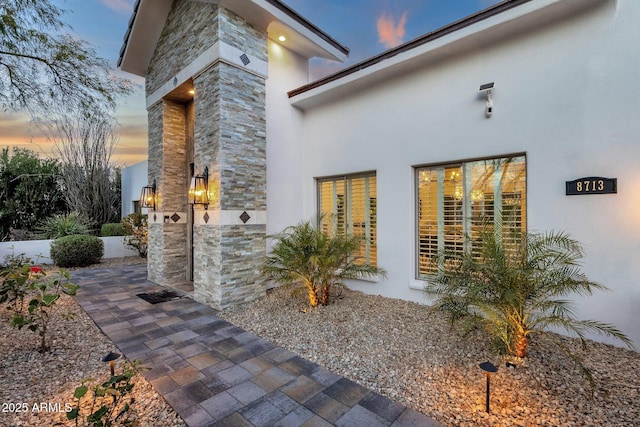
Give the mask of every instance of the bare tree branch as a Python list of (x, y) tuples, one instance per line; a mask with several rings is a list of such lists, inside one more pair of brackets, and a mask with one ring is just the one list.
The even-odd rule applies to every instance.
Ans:
[(96, 112), (70, 116), (66, 114), (53, 122), (52, 132), (55, 145), (55, 151), (62, 165), (65, 188), (65, 193), (69, 206), (83, 217), (92, 227), (96, 228), (112, 219), (119, 203), (118, 197), (111, 184), (115, 176), (115, 169), (111, 162), (111, 157), (117, 145), (117, 125), (113, 117)]
[(51, 4), (49, 0), (1, 0), (0, 5), (0, 97), (0, 104), (5, 110), (26, 111), (35, 119), (45, 118), (53, 111), (63, 106), (66, 111), (83, 111), (88, 109), (110, 111), (119, 97), (130, 92), (133, 86), (128, 80), (114, 77), (108, 62), (98, 57), (94, 49), (85, 42), (63, 33), (68, 28), (59, 18), (66, 12)]

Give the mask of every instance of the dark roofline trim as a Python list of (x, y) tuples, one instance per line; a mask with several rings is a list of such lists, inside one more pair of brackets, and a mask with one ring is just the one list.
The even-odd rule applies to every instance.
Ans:
[(408, 51), (484, 20), (531, 1), (532, 0), (506, 0), (495, 5), (463, 18), (405, 43), (395, 48), (390, 49), (368, 59), (311, 83), (288, 92), (289, 99), (290, 98), (340, 79), (372, 66), (397, 55)]
[(325, 32), (284, 3), (279, 0), (264, 0), (268, 3), (277, 8), (317, 35), (325, 41), (333, 46), (345, 55), (349, 55), (349, 49), (340, 43)]
[(121, 48), (119, 53), (119, 57), (117, 63), (117, 67), (120, 67), (124, 58), (124, 55), (129, 42), (129, 40), (138, 11), (141, 0), (136, 0), (136, 1), (133, 7), (133, 11), (128, 23), (128, 27), (124, 37), (123, 44)]
[[(264, 0), (268, 3), (280, 10), (311, 31), (323, 40), (331, 45), (345, 55), (349, 55), (349, 49), (337, 41), (294, 10), (279, 0)], [(138, 11), (141, 0), (136, 0), (133, 8), (133, 12), (128, 24), (128, 28), (124, 37), (124, 42), (120, 50), (117, 66), (120, 67), (122, 63), (132, 30)]]

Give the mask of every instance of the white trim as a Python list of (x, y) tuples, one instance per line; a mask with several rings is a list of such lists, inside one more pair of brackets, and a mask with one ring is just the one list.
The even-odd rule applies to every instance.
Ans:
[[(194, 212), (194, 225), (205, 226), (252, 225), (266, 225), (267, 221), (267, 215), (266, 211), (260, 210), (225, 210), (213, 209), (205, 210), (196, 208)], [(245, 211), (249, 216), (248, 222), (244, 223), (240, 217)], [(206, 212), (209, 218), (205, 222), (205, 214)]]
[(409, 288), (415, 290), (424, 291), (424, 287), (427, 281), (428, 280), (412, 279), (409, 284)]
[[(266, 79), (268, 74), (268, 62), (251, 56), (240, 50), (224, 42), (218, 41), (209, 48), (174, 76), (146, 98), (146, 108), (148, 109), (159, 102), (167, 95), (177, 87), (191, 78), (194, 78), (201, 74), (215, 64), (219, 62), (223, 62), (227, 64), (243, 70), (262, 78)], [(240, 58), (244, 53), (251, 61), (245, 66)]]
[[(179, 212), (171, 211), (167, 212), (153, 211), (148, 212), (147, 220), (148, 224), (187, 224), (187, 212)], [(171, 217), (176, 214), (180, 217), (177, 221), (172, 221)]]

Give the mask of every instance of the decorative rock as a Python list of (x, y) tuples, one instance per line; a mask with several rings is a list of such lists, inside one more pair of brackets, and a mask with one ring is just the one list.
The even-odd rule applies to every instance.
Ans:
[[(637, 398), (640, 387), (640, 376), (627, 374), (640, 371), (640, 353), (590, 341), (587, 353), (581, 349), (579, 340), (554, 336), (580, 356), (592, 371), (597, 382), (598, 396), (591, 401), (589, 383), (582, 375), (579, 368), (546, 337), (538, 336), (531, 344), (531, 357), (508, 369), (500, 357), (490, 352), (487, 337), (477, 332), (465, 339), (450, 326), (448, 320), (435, 314), (426, 319), (426, 307), (420, 304), (345, 290), (342, 298), (331, 305), (301, 313), (299, 309), (305, 306), (305, 300), (290, 297), (290, 290), (281, 288), (271, 291), (261, 300), (222, 311), (219, 316), (279, 345), (291, 350), (359, 383), (450, 426), (577, 425), (637, 425), (640, 403)], [(490, 360), (501, 368), (491, 378), (491, 415), (484, 412), (485, 375), (478, 367), (478, 363)]]

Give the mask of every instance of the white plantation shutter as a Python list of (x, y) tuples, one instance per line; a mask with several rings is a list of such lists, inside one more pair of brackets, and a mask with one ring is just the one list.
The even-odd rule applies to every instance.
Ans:
[(366, 262), (376, 266), (377, 258), (377, 239), (376, 235), (377, 217), (376, 176), (371, 174), (318, 179), (319, 213), (324, 215), (322, 227), (325, 232), (336, 233), (342, 235), (347, 233), (359, 236), (364, 236), (362, 245), (355, 255)]
[(438, 255), (442, 253), (460, 254), (466, 249), (474, 251), (473, 243), (478, 234), (483, 221), (493, 221), (495, 225), (502, 224), (501, 235), (503, 239), (508, 238), (514, 230), (526, 230), (526, 161), (524, 156), (516, 156), (467, 162), (460, 164), (416, 168), (417, 196), (417, 278), (424, 278), (437, 272)]

